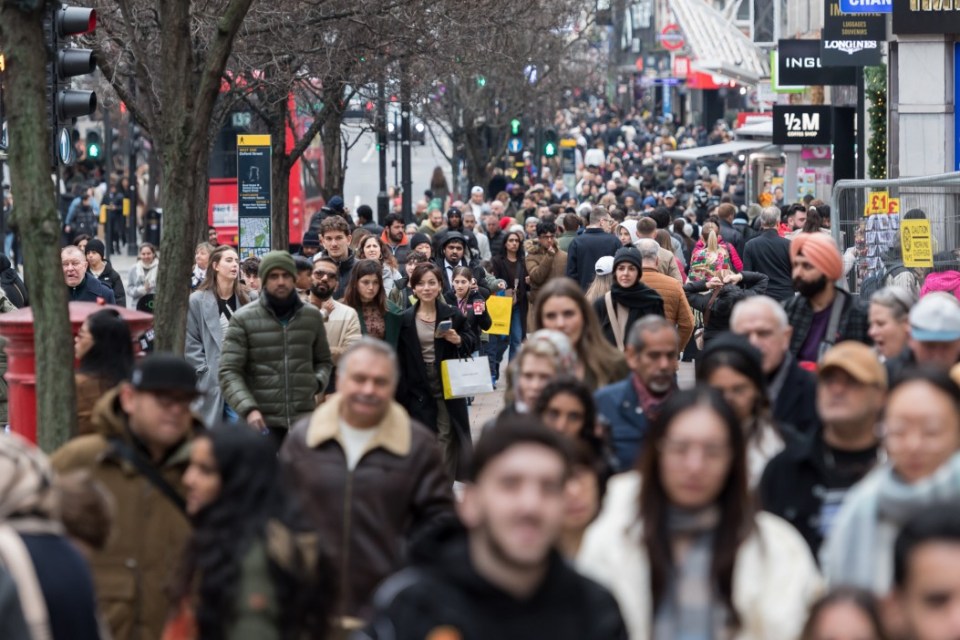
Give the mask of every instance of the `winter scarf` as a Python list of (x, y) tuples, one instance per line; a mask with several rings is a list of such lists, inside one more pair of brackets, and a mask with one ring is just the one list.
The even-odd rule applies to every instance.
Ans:
[(948, 502), (960, 496), (960, 453), (953, 456), (931, 476), (913, 484), (909, 484), (900, 479), (890, 464), (883, 465), (872, 472), (857, 485), (846, 498), (822, 554), (824, 573), (830, 583), (864, 587), (879, 593), (887, 593), (892, 583), (892, 553), (894, 539), (905, 522), (930, 505)]
[(689, 540), (690, 544), (681, 560), (675, 563), (663, 601), (656, 612), (654, 624), (654, 637), (683, 639), (690, 638), (721, 640), (728, 616), (716, 599), (716, 587), (712, 583), (710, 575), (712, 560), (714, 533), (720, 521), (720, 510), (716, 505), (704, 509), (690, 510), (670, 507), (667, 516), (667, 527), (670, 538), (682, 537)]
[(614, 302), (627, 308), (649, 308), (650, 305), (662, 304), (662, 299), (658, 293), (653, 289), (643, 284), (639, 281), (631, 287), (624, 288), (614, 281), (611, 290), (612, 297)]

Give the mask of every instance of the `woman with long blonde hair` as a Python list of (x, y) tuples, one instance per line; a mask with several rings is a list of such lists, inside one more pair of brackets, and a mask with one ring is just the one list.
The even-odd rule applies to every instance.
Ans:
[(565, 334), (570, 341), (580, 361), (573, 371), (592, 391), (625, 377), (629, 371), (623, 355), (604, 338), (595, 312), (576, 282), (566, 278), (553, 279), (539, 291), (534, 316), (534, 330), (551, 329)]
[(690, 281), (695, 282), (707, 280), (722, 271), (733, 271), (730, 254), (725, 244), (720, 242), (719, 227), (713, 222), (706, 222), (702, 228), (701, 241), (693, 252), (690, 269), (688, 276)]

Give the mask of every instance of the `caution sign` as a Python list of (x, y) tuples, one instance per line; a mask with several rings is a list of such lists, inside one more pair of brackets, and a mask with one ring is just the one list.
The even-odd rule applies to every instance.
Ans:
[(933, 247), (930, 224), (928, 220), (917, 219), (901, 220), (901, 246), (904, 266), (909, 268), (918, 267), (933, 268)]

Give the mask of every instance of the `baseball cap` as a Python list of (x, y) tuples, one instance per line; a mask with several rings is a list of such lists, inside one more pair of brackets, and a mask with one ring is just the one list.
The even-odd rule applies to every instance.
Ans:
[(912, 338), (921, 342), (947, 342), (960, 340), (960, 303), (953, 295), (942, 292), (934, 292), (922, 297), (911, 310), (909, 316), (910, 329)]
[(181, 357), (170, 353), (155, 353), (144, 358), (138, 362), (131, 376), (131, 384), (137, 391), (162, 392), (178, 392), (190, 394), (194, 396), (200, 395), (196, 370)]
[(612, 274), (614, 266), (614, 256), (603, 256), (596, 261), (595, 266), (595, 271), (597, 275), (608, 275)]
[(819, 376), (829, 369), (840, 369), (862, 384), (867, 385), (876, 385), (883, 389), (887, 387), (888, 381), (886, 369), (872, 349), (864, 344), (856, 341), (845, 341), (835, 345), (826, 352), (819, 367)]
[(478, 194), (482, 195), (484, 192), (483, 188), (480, 186), (474, 186), (471, 190), (471, 194)]

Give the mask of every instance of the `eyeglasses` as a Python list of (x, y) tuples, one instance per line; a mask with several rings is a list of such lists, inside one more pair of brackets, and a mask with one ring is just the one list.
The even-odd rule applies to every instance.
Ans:
[(658, 449), (665, 457), (675, 462), (685, 458), (695, 451), (699, 451), (707, 462), (717, 463), (724, 462), (729, 459), (731, 452), (730, 445), (723, 443), (703, 443), (665, 439), (659, 443)]
[(952, 428), (939, 422), (916, 422), (909, 424), (896, 421), (880, 423), (880, 433), (888, 449), (897, 449), (905, 445), (912, 435), (918, 439), (922, 448), (936, 448), (942, 445), (939, 440), (946, 430)]

